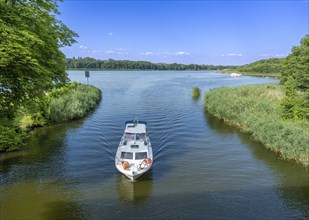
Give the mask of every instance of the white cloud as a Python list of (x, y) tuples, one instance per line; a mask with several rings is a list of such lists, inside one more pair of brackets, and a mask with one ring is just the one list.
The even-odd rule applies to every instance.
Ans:
[(116, 52), (112, 50), (106, 50), (108, 51), (104, 51), (104, 53), (109, 54), (114, 54)]
[(108, 36), (112, 36), (113, 34), (113, 32), (109, 32), (108, 35)]
[(128, 53), (127, 50), (122, 48), (117, 48), (119, 49), (111, 50), (103, 51), (104, 53), (109, 54), (125, 55), (129, 54)]
[(175, 55), (190, 55), (190, 53), (181, 51), (180, 52), (176, 52)]
[(275, 57), (279, 57), (278, 58), (282, 57), (286, 57), (288, 55), (282, 54), (275, 54)]
[(165, 56), (163, 57), (170, 56), (189, 56), (190, 54), (191, 53), (182, 51), (176, 52), (168, 52), (164, 51), (166, 52), (155, 52), (157, 53), (151, 52), (142, 52), (139, 54), (146, 56), (152, 55), (161, 56)]
[(274, 54), (276, 55), (272, 54), (259, 54), (259, 56), (264, 57), (278, 57), (278, 58), (282, 57), (286, 57), (288, 55), (284, 54)]
[(143, 52), (139, 54), (143, 55), (148, 56), (150, 55), (153, 55), (153, 52), (144, 52), (146, 53)]
[(94, 50), (90, 52), (94, 53), (102, 53), (104, 51), (96, 50)]
[(83, 49), (87, 49), (89, 47), (82, 45), (80, 45), (79, 48)]
[(244, 55), (240, 53), (231, 53), (226, 56), (239, 56), (239, 57)]

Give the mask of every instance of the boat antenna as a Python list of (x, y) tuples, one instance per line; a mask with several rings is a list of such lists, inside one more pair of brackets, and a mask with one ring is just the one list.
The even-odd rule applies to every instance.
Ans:
[(134, 120), (135, 127), (138, 123), (138, 121), (136, 117)]

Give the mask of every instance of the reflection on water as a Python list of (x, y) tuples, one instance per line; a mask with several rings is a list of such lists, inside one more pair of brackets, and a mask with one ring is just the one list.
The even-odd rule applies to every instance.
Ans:
[(0, 172), (6, 173), (10, 171), (10, 167), (14, 165), (14, 163), (18, 162), (19, 161), (30, 154), (29, 153), (28, 151), (22, 151), (24, 150), (16, 152), (11, 152), (3, 154), (0, 154)]
[(138, 179), (138, 181), (132, 182), (128, 180), (128, 178), (123, 175), (119, 174), (117, 178), (117, 189), (120, 201), (121, 200), (122, 201), (136, 204), (137, 203), (142, 202), (146, 199), (151, 196), (152, 190), (152, 177), (151, 179), (152, 174), (150, 170), (149, 172), (148, 172)]
[[(303, 217), (309, 217), (309, 175), (308, 170), (297, 165), (296, 163), (283, 160), (279, 155), (266, 149), (264, 145), (252, 139), (249, 134), (243, 133), (238, 129), (232, 126), (226, 125), (223, 121), (212, 116), (205, 112), (205, 117), (209, 125), (214, 129), (221, 134), (226, 135), (235, 133), (243, 143), (247, 146), (255, 159), (263, 163), (259, 166), (264, 166), (265, 163), (268, 169), (272, 170), (272, 175), (275, 176), (275, 185), (276, 183), (275, 191), (284, 199), (286, 204), (291, 208), (296, 207), (301, 207)], [(292, 216), (296, 218), (300, 216)]]

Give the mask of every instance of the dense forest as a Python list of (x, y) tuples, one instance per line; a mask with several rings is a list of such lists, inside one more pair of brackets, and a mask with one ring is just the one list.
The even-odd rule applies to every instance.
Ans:
[(88, 57), (83, 58), (79, 57), (78, 58), (73, 57), (73, 58), (66, 58), (67, 69), (86, 69), (109, 70), (218, 70), (235, 68), (235, 66), (213, 65), (207, 65), (189, 64), (190, 65), (174, 63), (172, 64), (160, 63), (154, 63), (146, 61), (140, 61), (118, 60), (109, 59), (107, 60), (101, 60)]
[(286, 58), (271, 58), (269, 59), (265, 59), (257, 61), (252, 63), (237, 67), (235, 70), (236, 71), (244, 73), (280, 73), (283, 61)]

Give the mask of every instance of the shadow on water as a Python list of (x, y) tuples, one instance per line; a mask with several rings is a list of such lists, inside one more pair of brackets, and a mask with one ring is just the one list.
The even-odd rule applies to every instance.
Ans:
[(253, 156), (257, 159), (263, 162), (270, 169), (274, 172), (277, 177), (277, 182), (276, 189), (279, 195), (285, 200), (287, 204), (293, 205), (297, 204), (296, 206), (305, 208), (302, 210), (307, 210), (307, 217), (309, 217), (309, 188), (308, 184), (309, 180), (309, 173), (305, 168), (298, 165), (293, 161), (286, 161), (282, 160), (279, 155), (270, 151), (266, 149), (264, 145), (251, 139), (249, 135), (239, 132), (238, 136), (242, 142), (249, 146)]
[(241, 132), (239, 129), (232, 126), (226, 124), (221, 120), (210, 115), (209, 113), (205, 112), (205, 119), (211, 128), (222, 135), (227, 135), (236, 134), (239, 138), (242, 143), (249, 148), (252, 155), (256, 160), (261, 161), (263, 165), (266, 165), (267, 169), (271, 170), (271, 171), (276, 178), (276, 184), (275, 189), (281, 197), (285, 200), (287, 205), (298, 207), (302, 207), (307, 217), (309, 217), (309, 188), (308, 184), (309, 176), (308, 170), (302, 166), (298, 165), (293, 161), (286, 161), (282, 159), (279, 155), (269, 150), (261, 143), (252, 139), (252, 138), (249, 134)]
[(26, 151), (19, 151), (17, 152), (10, 152), (0, 155), (0, 173), (8, 173), (10, 171), (10, 167), (14, 164), (17, 163), (23, 158), (29, 155), (30, 154)]
[(235, 127), (225, 124), (223, 120), (221, 119), (219, 119), (211, 115), (206, 111), (204, 111), (204, 116), (206, 124), (210, 126), (213, 129), (220, 134), (225, 135), (230, 135), (232, 133), (237, 132), (237, 129)]
[(135, 182), (131, 182), (128, 178), (121, 174), (120, 173), (117, 177), (117, 190), (119, 198), (122, 202), (137, 204), (142, 202), (151, 196), (152, 192), (152, 173), (150, 170), (136, 181)]
[[(67, 187), (65, 182), (59, 179), (59, 175), (61, 176), (65, 175), (65, 169), (63, 165), (66, 161), (65, 150), (66, 137), (69, 132), (73, 132), (78, 128), (83, 125), (83, 120), (77, 120), (72, 122), (63, 124), (59, 124), (43, 128), (38, 128), (31, 132), (30, 138), (24, 151), (7, 153), (1, 156), (0, 171), (0, 180), (5, 180), (4, 184), (0, 190), (1, 194), (0, 201), (0, 218), (7, 219), (83, 219), (83, 213), (81, 208), (75, 200), (79, 195)], [(4, 178), (11, 173), (10, 178)]]
[(0, 156), (0, 174), (9, 172), (11, 167), (19, 164), (20, 165), (29, 163), (33, 163), (44, 164), (48, 161), (52, 160), (53, 156), (57, 157), (62, 153), (66, 140), (66, 136), (68, 132), (74, 132), (74, 130), (79, 128), (83, 124), (83, 120), (76, 120), (70, 123), (60, 124), (42, 128), (38, 128), (32, 131), (29, 139), (26, 146), (22, 151), (12, 152), (7, 153)]

